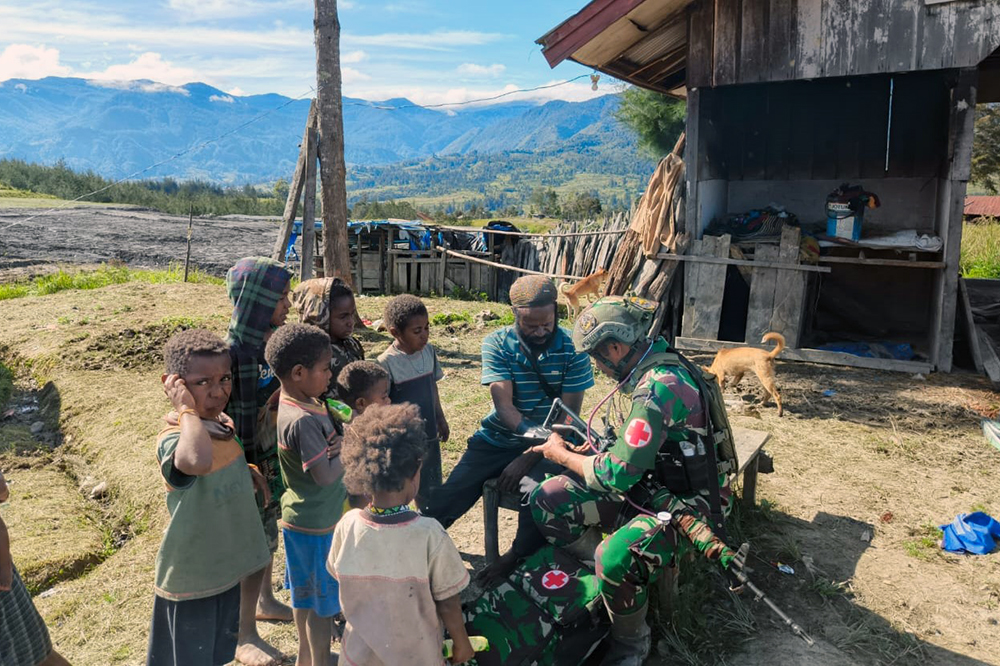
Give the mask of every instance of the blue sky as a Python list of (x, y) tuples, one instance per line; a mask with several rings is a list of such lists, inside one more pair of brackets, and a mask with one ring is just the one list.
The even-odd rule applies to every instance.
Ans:
[[(200, 80), (235, 95), (275, 92), (291, 96), (304, 95), (314, 83), (313, 0), (59, 0), (0, 0), (0, 80), (57, 75), (102, 80), (150, 79), (173, 87)], [(405, 97), (422, 104), (458, 102), (567, 80), (590, 71), (569, 61), (551, 71), (534, 40), (585, 5), (587, 0), (340, 0), (338, 4), (342, 31), (341, 48), (345, 95), (374, 100)], [(588, 79), (529, 95), (521, 94), (506, 99), (584, 99), (614, 91), (606, 76), (598, 92), (593, 92)]]

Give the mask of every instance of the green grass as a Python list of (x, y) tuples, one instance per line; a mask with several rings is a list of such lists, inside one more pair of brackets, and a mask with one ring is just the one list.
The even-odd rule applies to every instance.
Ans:
[[(96, 270), (75, 272), (61, 269), (55, 273), (37, 277), (30, 281), (0, 284), (0, 301), (31, 296), (42, 296), (68, 290), (90, 290), (127, 282), (162, 283), (182, 282), (184, 275), (183, 267), (175, 264), (164, 270), (144, 270), (104, 265)], [(222, 279), (201, 272), (196, 269), (190, 272), (188, 282), (195, 283), (224, 284)]]
[(0, 199), (42, 199), (55, 200), (58, 198), (52, 195), (43, 194), (21, 189), (11, 187), (0, 182)]
[(1000, 222), (995, 218), (982, 218), (977, 221), (964, 223), (961, 249), (960, 264), (962, 276), (968, 278), (977, 278), (1000, 279)]
[(13, 391), (13, 372), (4, 365), (0, 363), (0, 411), (4, 408), (9, 400)]

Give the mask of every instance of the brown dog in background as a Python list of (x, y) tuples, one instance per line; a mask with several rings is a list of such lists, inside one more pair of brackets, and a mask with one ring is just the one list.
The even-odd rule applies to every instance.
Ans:
[[(573, 285), (563, 282), (559, 288), (560, 292), (565, 296), (570, 306), (572, 317), (575, 319), (577, 312), (580, 308), (580, 298), (585, 295), (591, 296), (595, 298), (599, 297), (601, 288), (606, 278), (607, 272), (604, 268), (601, 268), (590, 275)], [(588, 298), (591, 302), (594, 298)]]
[(745, 347), (723, 349), (718, 352), (711, 366), (706, 369), (716, 376), (721, 388), (725, 388), (726, 379), (732, 378), (734, 386), (738, 384), (746, 372), (751, 370), (757, 375), (766, 393), (776, 402), (779, 418), (783, 412), (781, 397), (775, 382), (775, 358), (785, 347), (785, 339), (780, 333), (769, 332), (763, 335), (762, 342), (775, 341), (775, 347), (770, 352), (760, 349)]

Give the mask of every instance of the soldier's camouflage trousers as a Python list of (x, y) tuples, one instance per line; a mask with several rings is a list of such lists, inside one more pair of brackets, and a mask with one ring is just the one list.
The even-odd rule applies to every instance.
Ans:
[[(610, 611), (626, 615), (646, 604), (649, 585), (656, 580), (661, 570), (693, 547), (710, 559), (718, 561), (727, 568), (736, 554), (712, 533), (706, 518), (710, 512), (707, 499), (700, 495), (677, 496), (663, 489), (655, 495), (650, 508), (654, 511), (670, 511), (676, 519), (671, 525), (662, 526), (656, 518), (623, 506), (624, 501), (620, 495), (592, 490), (565, 476), (547, 478), (530, 496), (532, 514), (542, 534), (554, 545), (567, 545), (577, 540), (591, 527), (601, 528), (607, 535), (597, 549), (595, 559), (601, 594)], [(728, 509), (728, 491), (723, 496), (724, 510)]]

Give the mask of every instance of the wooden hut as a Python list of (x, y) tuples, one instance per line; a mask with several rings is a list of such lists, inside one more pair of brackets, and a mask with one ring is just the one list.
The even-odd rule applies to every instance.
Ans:
[[(726, 270), (685, 261), (684, 324), (678, 347), (712, 349), (738, 342), (758, 343), (760, 330), (777, 328), (789, 338), (789, 358), (915, 371), (952, 369), (963, 209), (970, 169), (975, 103), (1000, 100), (1000, 2), (993, 0), (595, 0), (539, 40), (550, 66), (568, 58), (642, 87), (687, 99), (686, 192), (685, 230), (693, 237), (694, 252), (732, 258), (731, 238), (703, 238), (706, 227), (725, 216), (777, 202), (806, 222), (825, 219), (826, 196), (844, 182), (857, 183), (880, 196), (881, 207), (865, 215), (862, 239), (822, 249), (815, 272), (800, 265), (798, 229), (788, 228), (779, 245), (739, 247), (743, 257), (766, 258), (768, 268), (741, 267), (750, 286), (743, 335), (720, 336), (721, 314), (736, 297), (726, 285)], [(812, 349), (838, 336), (857, 340), (906, 341), (918, 354), (917, 361), (894, 361)], [(940, 238), (940, 246), (915, 244), (886, 248), (865, 240), (899, 231)]]

